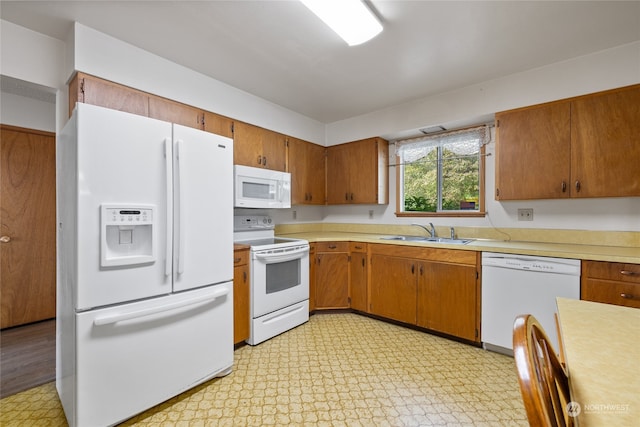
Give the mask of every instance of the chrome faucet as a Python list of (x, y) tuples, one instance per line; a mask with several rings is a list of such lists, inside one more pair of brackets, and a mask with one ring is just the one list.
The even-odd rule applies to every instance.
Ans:
[(428, 234), (429, 232), (430, 237), (436, 237), (436, 233), (434, 225), (430, 222), (429, 224), (430, 228), (427, 228), (427, 227), (420, 224), (414, 223), (410, 224), (413, 226), (416, 226), (421, 228), (425, 230)]

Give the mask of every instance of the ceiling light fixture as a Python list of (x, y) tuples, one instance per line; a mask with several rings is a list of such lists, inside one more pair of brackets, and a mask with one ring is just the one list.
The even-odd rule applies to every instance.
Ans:
[(353, 46), (361, 44), (371, 39), (381, 32), (383, 28), (380, 22), (370, 9), (360, 0), (299, 0), (323, 21), (344, 40), (349, 46)]

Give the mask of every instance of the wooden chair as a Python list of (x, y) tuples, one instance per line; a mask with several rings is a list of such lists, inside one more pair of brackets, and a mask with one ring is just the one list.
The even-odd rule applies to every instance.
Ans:
[(528, 419), (531, 426), (538, 426), (561, 427), (574, 425), (573, 418), (568, 415), (567, 405), (570, 401), (568, 378), (565, 370), (559, 361), (553, 348), (543, 328), (533, 315), (520, 315), (515, 319), (513, 339), (514, 356), (519, 383)]

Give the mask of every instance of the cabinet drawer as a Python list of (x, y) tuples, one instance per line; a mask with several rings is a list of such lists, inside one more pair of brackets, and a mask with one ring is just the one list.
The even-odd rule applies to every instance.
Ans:
[(631, 264), (595, 261), (583, 261), (583, 277), (591, 278), (612, 280), (624, 282), (636, 283), (640, 284), (640, 265), (636, 264)]
[(349, 252), (349, 242), (317, 242), (317, 252)]
[(366, 252), (367, 250), (367, 245), (366, 243), (356, 242), (350, 242), (349, 244), (350, 252)]
[(583, 279), (581, 291), (581, 299), (591, 301), (613, 304), (630, 307), (640, 308), (640, 284), (615, 282), (613, 281), (598, 279)]
[(234, 267), (238, 266), (245, 265), (248, 263), (249, 251), (248, 249), (242, 249), (238, 250), (234, 250)]

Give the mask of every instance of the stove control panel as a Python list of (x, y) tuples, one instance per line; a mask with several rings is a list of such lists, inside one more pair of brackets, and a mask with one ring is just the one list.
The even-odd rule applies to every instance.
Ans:
[(263, 230), (272, 230), (276, 227), (271, 217), (267, 215), (243, 215), (241, 216), (234, 216), (234, 231)]

